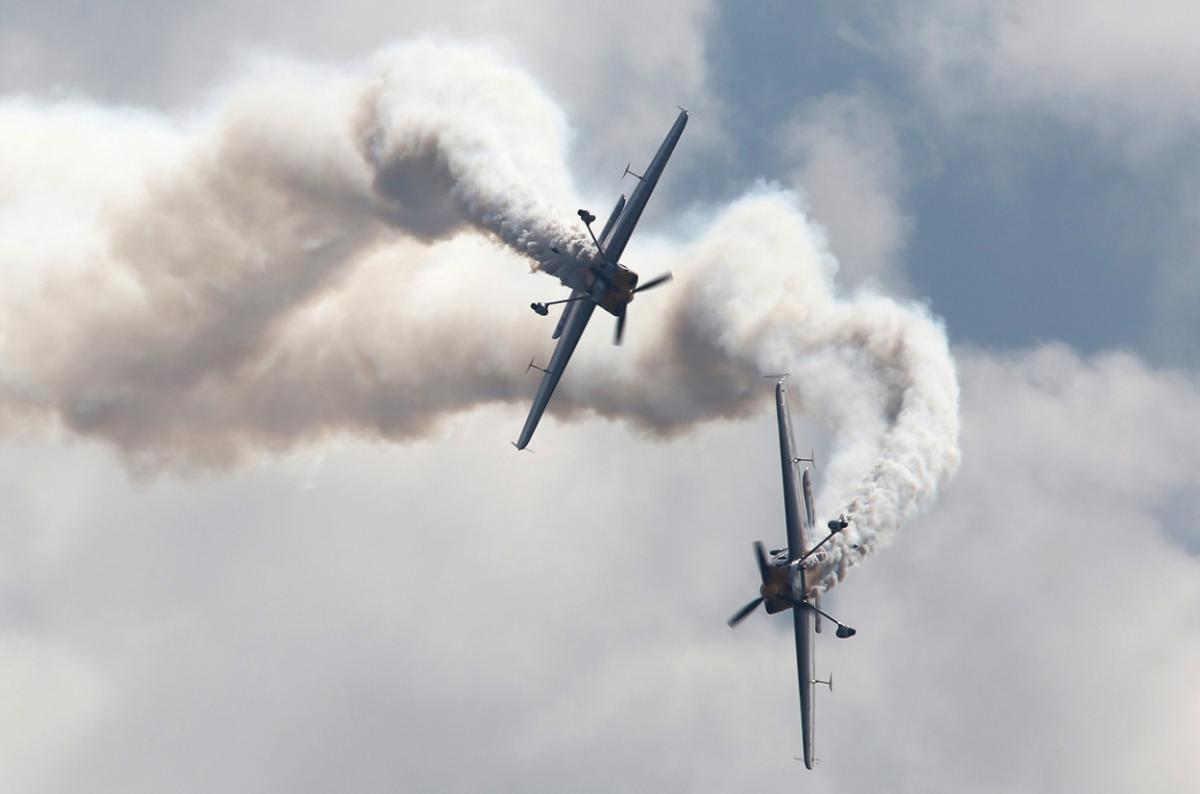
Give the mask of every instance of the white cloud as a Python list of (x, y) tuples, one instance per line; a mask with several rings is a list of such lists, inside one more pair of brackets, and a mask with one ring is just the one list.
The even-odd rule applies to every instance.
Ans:
[(194, 3), (122, 4), (99, 16), (85, 14), (71, 2), (38, 3), (0, 21), (4, 56), (14, 68), (0, 71), (0, 91), (90, 95), (108, 101), (190, 109), (215, 84), (243, 73), (246, 60), (277, 52), (341, 62), (363, 56), (389, 44), (429, 36), (480, 43), (527, 68), (569, 111), (581, 134), (576, 156), (587, 181), (615, 182), (627, 159), (637, 160), (660, 139), (678, 103), (706, 116), (706, 125), (692, 135), (680, 155), (689, 159), (721, 145), (717, 107), (708, 87), (707, 37), (715, 9), (710, 0), (581, 3), (527, 2), (519, 8), (488, 2), (394, 2), (367, 0), (331, 3), (320, 0), (272, 0), (252, 5), (220, 2), (198, 6)]
[(1021, 0), (1002, 2), (951, 2), (931, 0), (916, 7), (906, 6), (885, 24), (936, 106), (951, 117), (983, 119), (989, 123), (1010, 123), (1013, 108), (1031, 110), (1090, 129), (1125, 154), (1136, 157), (1161, 151), (1163, 146), (1182, 143), (1200, 121), (1200, 85), (1191, 77), (1200, 67), (1200, 51), (1193, 45), (1200, 28), (1192, 3), (1168, 0), (1134, 5), (1117, 0), (1044, 3)]
[[(1138, 193), (1162, 207), (1179, 207), (1177, 211), (1155, 211), (1115, 190), (1107, 202), (1125, 202), (1123, 225), (1145, 250), (1144, 257), (1131, 258), (1127, 267), (1141, 274), (1156, 315), (1146, 320), (1148, 348), (1166, 360), (1194, 363), (1194, 319), (1200, 307), (1200, 289), (1196, 284), (1195, 190), (1190, 176), (1198, 165), (1192, 142), (1200, 128), (1200, 83), (1193, 78), (1200, 66), (1200, 19), (1192, 3), (1168, 0), (1146, 3), (1008, 0), (997, 2), (930, 0), (874, 13), (856, 40), (901, 68), (915, 83), (920, 112), (939, 121), (943, 131), (980, 148), (980, 166), (1000, 179), (1025, 166), (1021, 158), (1030, 151), (1053, 152), (1065, 146), (1083, 153), (1078, 156), (1051, 154), (1050, 162), (1086, 168), (1092, 156), (1120, 164), (1134, 180)], [(1085, 221), (1078, 234), (1090, 233)], [(1025, 199), (1036, 208), (1037, 196)]]
[(878, 97), (865, 92), (828, 95), (802, 108), (779, 133), (780, 144), (785, 156), (796, 165), (791, 175), (793, 183), (802, 190), (810, 203), (813, 217), (828, 231), (831, 249), (839, 262), (839, 274), (845, 285), (854, 286), (869, 283), (885, 286), (891, 291), (908, 292), (900, 256), (912, 223), (902, 207), (905, 178), (902, 151), (892, 124)]
[[(966, 352), (965, 468), (944, 502), (839, 588), (832, 609), (861, 630), (851, 643), (822, 638), (817, 670), (836, 669), (837, 694), (818, 705), (818, 772), (806, 777), (790, 759), (800, 742), (790, 641), (781, 622), (753, 621), (731, 634), (722, 622), (755, 588), (749, 540), (782, 538), (775, 436), (764, 385), (763, 413), (659, 444), (614, 425), (544, 423), (542, 453), (520, 456), (492, 442), (497, 426), (518, 427), (524, 410), (493, 407), (444, 421), (432, 442), (403, 446), (328, 443), (317, 451), (264, 460), (229, 477), (130, 485), (106, 451), (78, 441), (5, 439), (0, 452), (0, 708), (9, 716), (0, 788), (32, 792), (519, 790), (614, 790), (719, 791), (805, 785), (816, 791), (1076, 790), (1189, 792), (1200, 772), (1192, 748), (1200, 723), (1192, 678), (1200, 660), (1195, 543), (1178, 517), (1196, 491), (1198, 385), (1193, 376), (1153, 369), (1123, 354), (1086, 360), (1055, 346), (1010, 359)], [(674, 87), (639, 67), (689, 70), (689, 42), (652, 51), (664, 19), (636, 16), (635, 46), (590, 41), (591, 17), (575, 7), (511, 23), (568, 31), (543, 57), (565, 85), (588, 75), (577, 64), (621, 64), (597, 83), (635, 108), (637, 96), (669, 97)], [(205, 84), (221, 12), (163, 40), (204, 75), (184, 85)], [(320, 37), (392, 35), (385, 17), (345, 34), (330, 10), (290, 7), (269, 11)], [(648, 112), (613, 134), (659, 138), (661, 123)], [(605, 123), (613, 122), (599, 92), (571, 96)], [(491, 334), (506, 321), (498, 314), (465, 331)], [(507, 12), (479, 10), (481, 28)]]
[(605, 422), (570, 425), (547, 419), (546, 449), (534, 456), (484, 442), (495, 424), (518, 426), (521, 409), (488, 409), (450, 421), (437, 441), (407, 446), (327, 445), (318, 469), (307, 454), (267, 461), (229, 477), (131, 486), (103, 449), (48, 440), (5, 441), (0, 456), (5, 520), (0, 526), (4, 669), (26, 672), (0, 684), (12, 731), (38, 718), (15, 763), (0, 764), (0, 786), (38, 794), (79, 790), (170, 791), (561, 790), (565, 779), (577, 790), (721, 791), (803, 785), (815, 791), (970, 791), (1056, 790), (1189, 792), (1200, 770), (1191, 748), (1200, 720), (1192, 679), (1200, 657), (1200, 560), (1165, 529), (1173, 517), (1163, 496), (1197, 490), (1200, 382), (1117, 353), (1085, 360), (1058, 346), (1007, 357), (963, 350), (965, 466), (939, 506), (848, 578), (829, 608), (861, 632), (850, 642), (821, 636), (817, 672), (835, 671), (836, 695), (818, 694), (818, 769), (809, 776), (792, 759), (800, 739), (788, 621), (758, 617), (731, 633), (722, 622), (756, 587), (749, 541), (782, 539), (782, 511), (769, 383), (758, 415), (666, 443), (647, 441)]

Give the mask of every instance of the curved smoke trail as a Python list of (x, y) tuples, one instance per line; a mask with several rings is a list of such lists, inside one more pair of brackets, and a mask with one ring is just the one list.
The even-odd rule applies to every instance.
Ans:
[[(526, 312), (514, 277), (529, 266), (556, 275), (591, 256), (585, 236), (560, 222), (576, 204), (565, 165), (569, 132), (561, 113), (526, 75), (470, 48), (421, 43), (397, 47), (352, 70), (275, 62), (229, 90), (215, 109), (190, 123), (80, 104), (41, 105), (18, 99), (0, 100), (0, 251), (15, 273), (0, 289), (0, 428), (40, 415), (116, 446), (131, 467), (231, 465), (255, 451), (287, 449), (337, 432), (401, 439), (425, 437), (442, 417), (483, 403), (529, 399), (522, 356), (546, 346), (549, 327)], [(639, 271), (674, 270), (674, 288), (656, 293), (654, 311), (631, 310), (635, 342), (629, 349), (578, 356), (555, 399), (555, 415), (588, 409), (662, 434), (764, 407), (761, 372), (791, 369), (803, 410), (834, 428), (834, 450), (821, 506), (848, 513), (853, 525), (823, 572), (825, 588), (929, 501), (958, 464), (957, 382), (943, 331), (922, 308), (866, 294), (840, 300), (832, 287), (837, 266), (790, 193), (764, 187), (715, 212), (705, 230), (687, 243), (639, 242)]]

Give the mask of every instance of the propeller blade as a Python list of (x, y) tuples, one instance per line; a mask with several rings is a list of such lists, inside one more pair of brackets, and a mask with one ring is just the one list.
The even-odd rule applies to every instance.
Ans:
[(763, 597), (758, 597), (746, 605), (737, 613), (729, 619), (728, 624), (732, 629), (734, 627), (752, 613), (763, 601)]
[(670, 281), (674, 278), (671, 272), (667, 272), (638, 286), (633, 292), (638, 293), (648, 290)]
[(626, 318), (625, 310), (617, 316), (617, 321), (615, 329), (614, 341), (614, 345), (622, 345)]
[(754, 545), (758, 565), (762, 582), (764, 585), (770, 580), (770, 568), (764, 547), (761, 541), (756, 541)]

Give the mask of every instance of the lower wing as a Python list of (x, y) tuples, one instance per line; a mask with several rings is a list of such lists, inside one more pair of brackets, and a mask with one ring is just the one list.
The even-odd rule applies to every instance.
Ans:
[(567, 305), (556, 332), (559, 340), (549, 364), (543, 371), (543, 376), (528, 416), (519, 438), (514, 444), (518, 450), (526, 448), (581, 337), (596, 306), (592, 300), (580, 300)]

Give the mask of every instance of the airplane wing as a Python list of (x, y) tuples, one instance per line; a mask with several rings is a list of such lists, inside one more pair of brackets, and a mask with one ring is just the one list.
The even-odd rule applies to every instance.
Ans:
[(814, 642), (813, 629), (813, 613), (810, 609), (792, 608), (794, 625), (800, 704), (801, 704), (803, 755), (805, 766), (809, 769), (813, 769), (813, 753), (815, 726), (814, 695), (813, 686), (815, 671), (813, 649)]
[(589, 300), (580, 300), (566, 304), (563, 316), (556, 331), (559, 340), (548, 365), (543, 372), (543, 377), (518, 441), (514, 444), (518, 450), (526, 448), (573, 352), (579, 341), (597, 304)]
[(608, 223), (600, 241), (606, 259), (610, 262), (618, 262), (663, 171), (686, 125), (688, 118), (688, 112), (681, 109), (671, 129), (663, 141), (646, 171), (639, 178), (639, 182), (627, 200), (618, 203), (616, 219)]
[(551, 339), (559, 339), (564, 329), (571, 314), (570, 309), (571, 305), (584, 293), (584, 290), (577, 288), (573, 288), (568, 299), (568, 303), (564, 305), (563, 311), (552, 335)]
[(795, 560), (802, 556), (809, 548), (809, 539), (804, 519), (805, 511), (801, 506), (798, 483), (795, 451), (785, 382), (781, 377), (776, 386), (777, 417), (779, 436), (789, 561)]

